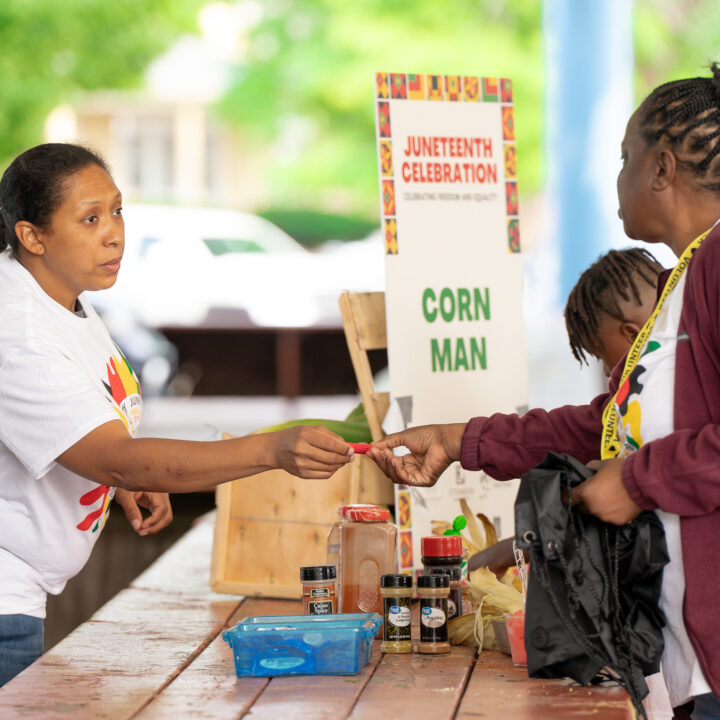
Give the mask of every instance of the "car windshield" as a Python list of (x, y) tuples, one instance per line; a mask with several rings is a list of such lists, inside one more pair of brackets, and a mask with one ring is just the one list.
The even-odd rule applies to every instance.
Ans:
[(248, 239), (225, 239), (203, 238), (203, 242), (214, 256), (219, 256), (232, 253), (264, 253), (268, 251), (254, 240)]

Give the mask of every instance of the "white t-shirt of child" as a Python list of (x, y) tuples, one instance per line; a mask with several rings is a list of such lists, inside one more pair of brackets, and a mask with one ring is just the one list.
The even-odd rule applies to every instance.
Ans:
[[(629, 384), (624, 417), (619, 409), (620, 424), (619, 433), (625, 455), (646, 443), (668, 435), (673, 431), (673, 409), (676, 349), (686, 275), (683, 274), (667, 299), (657, 318)], [(672, 706), (677, 707), (694, 696), (711, 692), (685, 628), (683, 614), (685, 580), (679, 515), (670, 512), (655, 510), (663, 524), (670, 562), (664, 568), (659, 605), (666, 617), (666, 626), (662, 629), (665, 646), (661, 661), (662, 669)]]
[(49, 297), (25, 268), (6, 251), (0, 254), (0, 614), (23, 614), (45, 618), (46, 593), (57, 594), (85, 564), (107, 518), (114, 489), (86, 479), (56, 464), (56, 458), (95, 428), (110, 421), (121, 421), (134, 436), (142, 414), (142, 401), (138, 379), (84, 295), (77, 300), (83, 312), (76, 315)]

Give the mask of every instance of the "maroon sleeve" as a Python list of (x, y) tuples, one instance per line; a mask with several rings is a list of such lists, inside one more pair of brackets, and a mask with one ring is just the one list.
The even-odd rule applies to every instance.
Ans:
[(699, 431), (685, 429), (648, 443), (627, 458), (623, 466), (623, 482), (631, 498), (640, 506), (646, 509), (660, 509), (687, 517), (704, 515), (720, 508), (720, 425), (708, 425)]
[(504, 480), (519, 477), (540, 462), (549, 452), (566, 453), (585, 463), (600, 457), (600, 441), (602, 426), (602, 411), (611, 394), (603, 393), (595, 398), (589, 405), (577, 406), (565, 406), (549, 411), (533, 409), (521, 417), (514, 414), (496, 414), (489, 417), (474, 418), (468, 423), (463, 437), (461, 451), (461, 465), (470, 470), (482, 470), (495, 479)]

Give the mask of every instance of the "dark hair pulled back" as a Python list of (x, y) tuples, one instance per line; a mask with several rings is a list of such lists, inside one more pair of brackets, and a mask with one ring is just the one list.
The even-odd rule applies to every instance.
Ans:
[(96, 153), (85, 147), (69, 143), (47, 143), (30, 148), (15, 158), (6, 170), (0, 181), (0, 252), (9, 246), (16, 255), (19, 241), (15, 229), (16, 222), (26, 221), (42, 228), (48, 227), (52, 215), (62, 202), (67, 193), (66, 180), (76, 172), (94, 164), (109, 172), (105, 163)]
[(643, 102), (640, 109), (640, 131), (648, 146), (653, 146), (664, 138), (669, 144), (681, 166), (691, 171), (699, 180), (702, 187), (720, 193), (720, 68), (716, 62), (711, 64), (712, 77), (698, 77), (674, 81), (658, 86)]

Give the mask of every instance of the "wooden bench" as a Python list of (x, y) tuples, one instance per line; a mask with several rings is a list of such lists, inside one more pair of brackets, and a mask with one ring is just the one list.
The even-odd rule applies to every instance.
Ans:
[(0, 719), (5, 720), (97, 720), (135, 720), (201, 718), (208, 720), (233, 720), (249, 714), (253, 720), (287, 718), (314, 720), (409, 718), (420, 720), (470, 719), (507, 720), (596, 718), (600, 720), (632, 720), (633, 714), (626, 692), (620, 688), (577, 687), (562, 681), (529, 679), (524, 669), (513, 667), (509, 657), (492, 651), (476, 656), (471, 648), (455, 647), (449, 655), (434, 657), (415, 655), (381, 655), (377, 641), (371, 662), (355, 676), (311, 676), (276, 678), (236, 678), (229, 646), (222, 640), (221, 631), (247, 616), (301, 613), (299, 600), (246, 599), (211, 593), (208, 586), (213, 517), (210, 513), (137, 579), (44, 656), (0, 690)]

